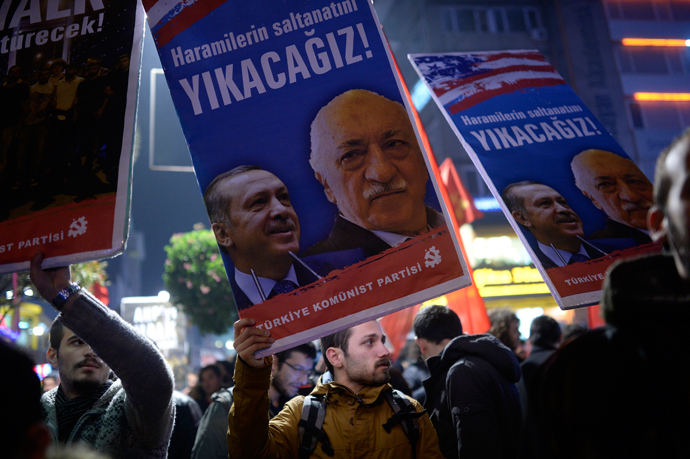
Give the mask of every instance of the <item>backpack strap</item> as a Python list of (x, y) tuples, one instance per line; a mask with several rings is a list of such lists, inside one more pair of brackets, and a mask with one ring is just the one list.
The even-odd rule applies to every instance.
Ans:
[(325, 417), (326, 405), (324, 396), (309, 395), (305, 397), (300, 420), (298, 424), (299, 428), (300, 445), (297, 456), (301, 459), (308, 459), (316, 448), (318, 441), (322, 443), (321, 449), (329, 456), (334, 456), (334, 451), (325, 432), (321, 431)]
[(425, 409), (418, 413), (411, 401), (400, 391), (394, 389), (383, 393), (384, 397), (393, 410), (394, 413), (382, 427), (389, 433), (395, 425), (399, 424), (408, 438), (410, 442), (412, 449), (413, 458), (416, 457), (416, 444), (419, 438), (419, 427), (417, 419), (427, 413)]

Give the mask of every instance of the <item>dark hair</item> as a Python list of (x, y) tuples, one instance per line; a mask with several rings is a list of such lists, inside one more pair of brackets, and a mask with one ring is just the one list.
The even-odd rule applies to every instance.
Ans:
[(19, 349), (0, 339), (0, 389), (0, 393), (4, 394), (2, 413), (0, 417), (0, 442), (3, 446), (3, 457), (14, 457), (23, 438), (30, 426), (40, 421), (45, 417), (40, 401), (42, 393), (40, 380), (34, 371), (34, 363), (32, 359)]
[(661, 152), (657, 159), (654, 179), (655, 183), (654, 190), (654, 201), (661, 211), (665, 212), (669, 192), (672, 185), (670, 176), (666, 167), (666, 161), (670, 152), (683, 141), (687, 139), (690, 140), (690, 128), (686, 128), (680, 136), (678, 136)]
[(301, 353), (305, 355), (313, 360), (315, 360), (317, 352), (316, 347), (312, 342), (307, 342), (295, 347), (279, 352), (274, 355), (278, 362), (278, 368), (282, 367), (283, 362), (284, 362), (291, 357), (292, 353), (297, 352)]
[(202, 375), (204, 371), (210, 370), (215, 373), (218, 378), (221, 379), (222, 377), (221, 371), (218, 365), (216, 364), (211, 364), (204, 367), (200, 370), (198, 375), (200, 380)]
[(220, 174), (214, 178), (212, 182), (206, 187), (203, 197), (209, 218), (211, 223), (217, 223), (222, 222), (230, 225), (229, 217), (227, 211), (230, 206), (230, 198), (218, 192), (217, 188), (222, 181), (252, 170), (263, 170), (261, 167), (252, 165), (242, 165)]
[(63, 69), (67, 67), (67, 63), (64, 59), (60, 58), (52, 62), (49, 67), (52, 71), (52, 68), (58, 65), (60, 65), (64, 68)]
[(334, 369), (326, 355), (327, 350), (332, 347), (341, 349), (346, 357), (348, 354), (347, 350), (350, 337), (352, 333), (352, 328), (347, 328), (325, 337), (321, 338), (320, 342), (321, 346), (321, 350), (326, 367), (333, 377)]
[(524, 198), (518, 196), (513, 190), (520, 187), (532, 185), (542, 185), (542, 183), (530, 180), (522, 181), (510, 184), (504, 188), (501, 196), (507, 207), (510, 212), (517, 211), (525, 213), (526, 211), (524, 204)]
[(562, 332), (562, 344), (563, 344), (584, 334), (589, 330), (587, 326), (581, 324), (575, 323), (571, 323), (573, 324), (568, 324), (563, 327)]
[(446, 339), (452, 339), (463, 334), (462, 325), (460, 319), (456, 313), (446, 306), (433, 305), (421, 309), (414, 318), (413, 326), (413, 330), (417, 338), (422, 338), (434, 344), (438, 344)]
[(489, 309), (487, 312), (491, 325), (489, 333), (499, 339), (504, 344), (513, 350), (514, 350), (516, 343), (512, 343), (509, 333), (511, 323), (519, 320), (515, 314), (510, 310), (506, 308), (496, 308), (494, 309)]
[(64, 336), (64, 326), (59, 322), (56, 317), (51, 325), (49, 332), (49, 339), (50, 347), (59, 352), (61, 342)]
[(561, 337), (561, 330), (560, 326), (556, 320), (546, 315), (542, 315), (533, 320), (530, 327), (530, 335), (529, 339), (533, 346), (534, 345), (544, 347), (556, 347)]

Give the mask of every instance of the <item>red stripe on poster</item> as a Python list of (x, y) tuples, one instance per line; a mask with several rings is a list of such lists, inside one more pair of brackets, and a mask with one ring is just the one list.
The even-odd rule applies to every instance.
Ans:
[(111, 250), (116, 198), (114, 192), (112, 194), (90, 201), (65, 205), (54, 210), (50, 209), (34, 213), (30, 216), (0, 223), (0, 260), (0, 264), (20, 263), (30, 259), (37, 250), (43, 251), (47, 258), (74, 254), (75, 243), (78, 243), (80, 252)]
[(554, 75), (554, 79), (538, 78), (525, 78), (512, 83), (502, 82), (498, 88), (494, 89), (485, 89), (447, 108), (450, 114), (453, 115), (494, 97), (500, 95), (523, 89), (560, 85), (565, 84), (565, 81)]
[(191, 6), (188, 6), (181, 10), (179, 14), (166, 23), (154, 36), (157, 46), (159, 49), (167, 44), (178, 35), (205, 17), (214, 10), (226, 2), (226, 0), (205, 0), (197, 2)]
[(271, 330), (271, 336), (277, 340), (404, 297), (462, 276), (463, 272), (448, 228), (443, 226), (343, 270), (337, 270), (319, 281), (289, 293), (281, 295), (239, 312), (240, 316), (254, 319), (258, 327)]
[(661, 249), (663, 245), (656, 243), (651, 243), (613, 252), (608, 256), (588, 261), (562, 267), (548, 269), (547, 273), (561, 297), (601, 290), (603, 281), (607, 270), (613, 263), (622, 259), (645, 254), (658, 253)]

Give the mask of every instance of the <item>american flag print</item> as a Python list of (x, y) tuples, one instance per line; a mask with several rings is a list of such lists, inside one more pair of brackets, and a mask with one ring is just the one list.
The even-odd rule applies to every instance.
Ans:
[(442, 105), (451, 116), (496, 96), (537, 87), (564, 85), (565, 81), (538, 51), (508, 51), (492, 53), (454, 53), (431, 55), (416, 55), (411, 58)]

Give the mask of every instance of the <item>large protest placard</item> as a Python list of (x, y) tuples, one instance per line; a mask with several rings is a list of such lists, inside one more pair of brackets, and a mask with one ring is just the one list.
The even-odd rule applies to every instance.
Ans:
[(471, 283), (448, 218), (417, 133), (372, 5), (365, 0), (325, 1), (171, 2), (149, 0), (144, 4), (200, 185), (241, 317), (252, 317), (276, 339), (272, 353), (465, 286)]
[(124, 250), (128, 227), (132, 145), (145, 14), (137, 0), (105, 0), (37, 1), (4, 0), (0, 7), (0, 69), (5, 75), (0, 91), (0, 191), (0, 273), (27, 270), (32, 256), (39, 250), (45, 253), (45, 268), (115, 256)]
[(652, 202), (652, 184), (562, 78), (539, 52), (530, 50), (471, 53), (413, 54), (409, 58), (478, 169), (532, 258), (561, 309), (597, 304), (606, 269), (615, 261), (623, 257), (659, 250), (659, 246), (651, 242), (646, 227), (646, 213)]

